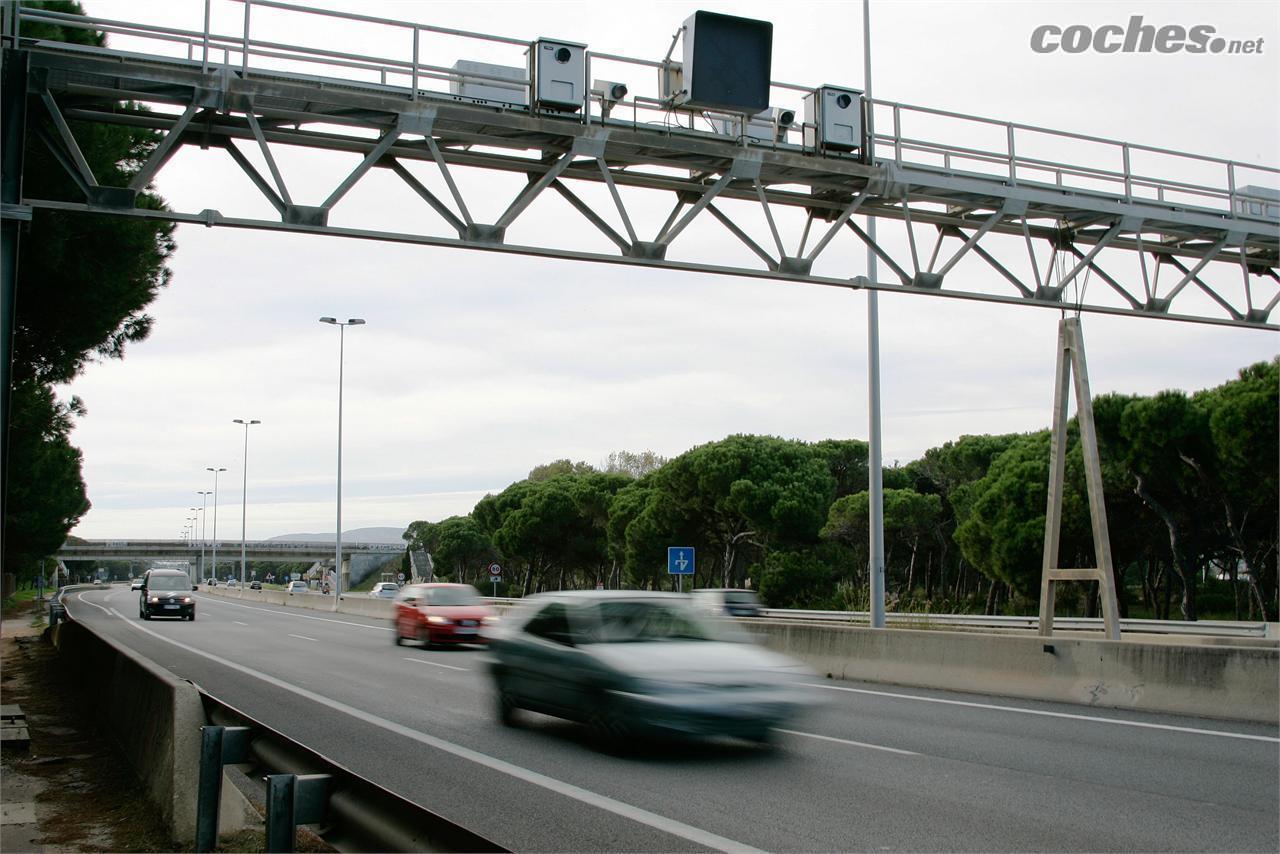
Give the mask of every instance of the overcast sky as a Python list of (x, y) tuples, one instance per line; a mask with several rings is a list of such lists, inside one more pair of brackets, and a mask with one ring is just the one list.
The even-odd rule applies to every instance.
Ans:
[[(155, 332), (122, 360), (94, 365), (61, 393), (80, 395), (89, 410), (73, 432), (93, 507), (73, 533), (89, 538), (176, 538), (220, 466), (218, 524), (221, 537), (240, 536), (244, 432), (232, 419), (260, 419), (249, 435), (247, 536), (334, 530), (338, 331), (316, 321), (322, 315), (368, 319), (346, 335), (343, 528), (401, 524), (467, 512), (484, 493), (500, 490), (539, 464), (563, 457), (600, 465), (612, 450), (651, 451), (670, 457), (733, 433), (764, 433), (807, 440), (868, 436), (866, 296), (842, 289), (342, 239), (184, 226), (177, 229), (172, 284), (151, 307)], [(1280, 162), (1280, 14), (1276, 3), (875, 3), (871, 6), (876, 97), (1275, 166)], [(880, 297), (885, 460), (905, 462), (960, 434), (1036, 430), (1047, 425), (1051, 410), (1057, 311), (889, 293)], [(1087, 314), (1084, 325), (1093, 391), (1144, 392), (1212, 387), (1278, 350), (1274, 333)], [(316, 4), (523, 39), (549, 36), (585, 43), (597, 51), (658, 60), (696, 3), (364, 2)], [(707, 2), (701, 7), (774, 22), (773, 78), (806, 85), (863, 83), (860, 3)], [(1037, 54), (1029, 35), (1040, 24), (1124, 25), (1133, 14), (1155, 24), (1211, 25), (1225, 38), (1265, 38), (1261, 55)], [(224, 153), (185, 148), (159, 176), (156, 187), (174, 209), (269, 217), (272, 211)], [(376, 169), (334, 209), (334, 224), (447, 233), (394, 177)], [(308, 29), (255, 8), (254, 34), (369, 54), (408, 53), (379, 33), (356, 26)], [(282, 156), (281, 167), (297, 202), (317, 205), (355, 163), (349, 158), (303, 152)], [(517, 244), (562, 239), (598, 249), (584, 221), (556, 198), (535, 204), (507, 235)], [(89, 14), (200, 29), (201, 0), (83, 0)], [(495, 219), (519, 185), (476, 174), (462, 177), (478, 221)], [(710, 220), (695, 233), (704, 261), (745, 263)], [(864, 254), (846, 230), (830, 250), (833, 275), (864, 274)], [(958, 267), (948, 285), (998, 291), (994, 274), (979, 261)], [(438, 65), (464, 57), (515, 65), (519, 59), (454, 41)], [(216, 30), (239, 33), (242, 5), (214, 0)], [(639, 204), (635, 215), (651, 230), (661, 223), (666, 206)], [(1137, 269), (1113, 261), (1114, 273), (1140, 291)]]

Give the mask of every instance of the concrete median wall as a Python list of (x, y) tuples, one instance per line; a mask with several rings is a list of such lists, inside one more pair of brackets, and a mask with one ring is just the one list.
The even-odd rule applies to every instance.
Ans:
[(197, 781), (200, 752), (200, 728), (206, 722), (198, 689), (130, 651), (113, 644), (75, 621), (64, 621), (50, 629), (52, 641), (59, 652), (61, 665), (71, 673), (90, 712), (120, 745), (178, 843), (189, 845), (195, 841)]
[(743, 625), (769, 647), (796, 658), (828, 677), (1075, 703), (1083, 705), (1274, 723), (1280, 722), (1280, 649), (1210, 645), (1178, 645), (1137, 641), (1006, 635), (802, 624), (779, 621), (751, 621)]

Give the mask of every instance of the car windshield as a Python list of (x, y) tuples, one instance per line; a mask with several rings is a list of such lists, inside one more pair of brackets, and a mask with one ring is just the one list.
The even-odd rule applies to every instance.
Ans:
[(191, 581), (184, 576), (159, 576), (150, 578), (147, 583), (148, 590), (157, 591), (173, 591), (188, 590), (191, 585)]
[(726, 591), (724, 595), (725, 602), (729, 604), (742, 605), (758, 605), (758, 600), (754, 593), (747, 591)]
[(467, 606), (483, 604), (474, 589), (466, 587), (448, 587), (446, 588), (438, 588), (427, 591), (426, 596), (427, 603), (434, 606)]
[(722, 640), (713, 627), (704, 622), (699, 616), (687, 608), (657, 601), (608, 601), (586, 611), (581, 634), (581, 643), (617, 643), (663, 641), (695, 641)]
[(385, 583), (378, 586), (378, 589), (382, 592), (393, 592), (398, 589), (397, 585), (393, 583)]

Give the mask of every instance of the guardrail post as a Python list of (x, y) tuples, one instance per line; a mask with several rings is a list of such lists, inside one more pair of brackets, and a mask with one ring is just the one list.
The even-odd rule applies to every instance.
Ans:
[(271, 852), (294, 852), (297, 825), (315, 823), (323, 818), (328, 799), (331, 777), (325, 774), (296, 775), (292, 774), (266, 775), (267, 790), (266, 819), (266, 851)]
[(223, 765), (247, 761), (249, 757), (249, 738), (251, 729), (244, 727), (203, 726), (201, 730), (201, 749), (198, 784), (197, 807), (196, 852), (210, 852), (216, 849), (218, 836), (218, 819), (222, 782)]

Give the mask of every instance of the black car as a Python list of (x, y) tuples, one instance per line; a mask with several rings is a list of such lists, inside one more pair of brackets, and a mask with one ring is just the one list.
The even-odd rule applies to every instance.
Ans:
[(139, 617), (147, 621), (153, 617), (177, 617), (188, 620), (195, 620), (195, 603), (192, 594), (193, 584), (187, 574), (176, 570), (151, 570), (144, 574), (139, 601)]
[(250, 582), (249, 589), (254, 590), (261, 590), (262, 586), (260, 582), (256, 580)]

